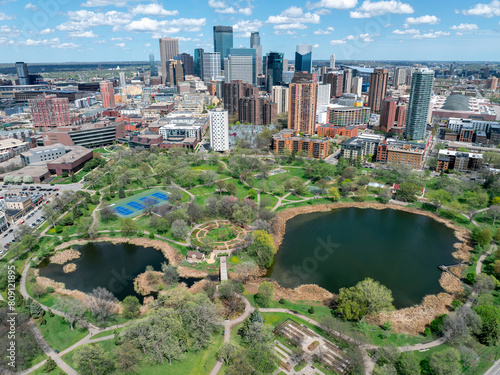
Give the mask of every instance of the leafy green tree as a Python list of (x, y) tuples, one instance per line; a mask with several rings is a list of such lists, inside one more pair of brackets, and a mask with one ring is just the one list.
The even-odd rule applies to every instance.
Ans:
[(473, 239), (481, 246), (485, 246), (489, 244), (491, 242), (492, 238), (492, 233), (490, 229), (488, 228), (482, 228), (484, 229), (478, 228), (474, 228), (472, 235)]
[(354, 286), (349, 288), (341, 288), (339, 294), (337, 301), (338, 306), (337, 309), (347, 320), (358, 320), (369, 314), (374, 314), (383, 311), (394, 310), (392, 293), (388, 288), (376, 281), (370, 278), (366, 278), (365, 280), (361, 281)]
[(332, 200), (332, 201), (336, 202), (340, 200), (340, 194), (338, 188), (337, 188), (333, 186), (329, 189), (328, 193), (330, 194), (328, 194)]
[(405, 182), (401, 184), (400, 184), (399, 188), (396, 193), (396, 197), (400, 200), (407, 202), (415, 202), (417, 199), (417, 194), (419, 194), (421, 190), (420, 186), (419, 186), (414, 183), (410, 182)]
[(117, 351), (117, 366), (121, 373), (138, 373), (139, 369), (138, 365), (142, 357), (141, 353), (132, 343), (127, 341), (120, 345)]
[(460, 355), (458, 351), (454, 348), (449, 348), (442, 351), (436, 352), (432, 354), (429, 361), (429, 365), (434, 375), (457, 375), (462, 374), (462, 367), (460, 361)]
[(490, 346), (497, 345), (500, 339), (500, 308), (496, 306), (492, 305), (482, 305), (475, 308), (476, 313), (478, 314), (481, 319), (482, 323), (482, 327), (480, 332), (478, 335), (478, 339), (482, 344)]
[(396, 364), (396, 368), (398, 372), (398, 375), (420, 375), (421, 371), (418, 358), (413, 352), (406, 352), (401, 354)]
[(432, 204), (436, 207), (436, 213), (442, 206), (442, 205), (452, 200), (451, 194), (443, 189), (438, 189), (440, 190), (433, 191), (428, 194), (427, 197)]
[(78, 349), (73, 358), (76, 367), (81, 375), (104, 375), (112, 373), (115, 369), (115, 365), (111, 359), (101, 346), (94, 344), (86, 345)]
[(128, 296), (120, 303), (122, 304), (122, 308), (123, 314), (125, 317), (130, 319), (135, 318), (139, 316), (140, 310), (141, 305), (137, 297), (133, 296)]
[(172, 223), (171, 227), (171, 231), (173, 236), (178, 239), (185, 239), (189, 231), (189, 227), (187, 223), (183, 220), (176, 220)]
[(273, 298), (274, 294), (274, 286), (272, 283), (264, 281), (259, 285), (258, 292), (256, 296), (256, 299), (259, 305), (264, 307), (268, 307)]
[(218, 353), (218, 358), (228, 365), (230, 365), (233, 361), (239, 350), (238, 346), (234, 343), (230, 341), (231, 342), (224, 342)]
[(119, 197), (120, 199), (124, 199), (126, 196), (125, 192), (123, 188), (124, 187), (120, 187), (119, 192), (118, 191)]
[(177, 284), (179, 280), (179, 276), (178, 272), (177, 267), (173, 265), (169, 265), (165, 262), (163, 262), (161, 266), (162, 270), (163, 274), (164, 272), (163, 278), (167, 285), (170, 285)]
[(268, 268), (272, 265), (274, 254), (276, 250), (273, 239), (271, 235), (265, 231), (261, 230), (256, 230), (258, 231), (254, 231), (252, 235), (254, 240), (253, 242), (249, 247), (249, 254), (257, 259), (255, 260), (259, 266), (264, 268)]
[(137, 223), (130, 218), (125, 218), (121, 220), (120, 224), (122, 233), (125, 235), (129, 235), (137, 231), (138, 228)]

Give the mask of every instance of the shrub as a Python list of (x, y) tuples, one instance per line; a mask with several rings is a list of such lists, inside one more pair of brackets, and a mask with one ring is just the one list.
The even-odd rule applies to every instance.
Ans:
[(456, 299), (452, 301), (451, 305), (453, 308), (455, 310), (462, 306), (462, 302), (459, 300)]
[(432, 333), (430, 327), (426, 327), (423, 334), (425, 334), (423, 335), (427, 337), (431, 336)]
[(46, 293), (52, 293), (54, 292), (54, 288), (51, 286), (47, 286), (45, 290), (46, 290)]
[(314, 306), (312, 306), (308, 309), (308, 313), (312, 315), (315, 313)]
[(283, 298), (282, 297), (279, 301), (280, 304), (285, 304), (286, 300)]
[(155, 234), (152, 232), (150, 232), (149, 237), (150, 239), (154, 239), (155, 238)]
[(471, 284), (471, 285), (475, 283), (475, 279), (476, 275), (474, 272), (469, 272), (466, 277), (466, 281), (470, 284)]
[(60, 225), (56, 225), (55, 230), (56, 233), (62, 233), (63, 231), (63, 227)]

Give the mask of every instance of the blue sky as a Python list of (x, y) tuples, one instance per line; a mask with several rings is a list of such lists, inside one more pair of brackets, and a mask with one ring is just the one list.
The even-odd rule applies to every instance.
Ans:
[(286, 58), (293, 59), (296, 43), (314, 44), (313, 59), (327, 59), (334, 52), (338, 59), (496, 61), (500, 61), (500, 0), (480, 2), (473, 0), (388, 0), (384, 1), (342, 0), (281, 1), (277, 0), (180, 0), (173, 1), (111, 0), (0, 0), (0, 63), (23, 61), (30, 63), (42, 62), (147, 60), (151, 50), (158, 59), (158, 37), (168, 36), (180, 38), (180, 51), (192, 54), (195, 47), (213, 50), (212, 27), (219, 24), (234, 26), (235, 34), (234, 45), (248, 47), (250, 31), (259, 30), (264, 53), (271, 51), (284, 52)]

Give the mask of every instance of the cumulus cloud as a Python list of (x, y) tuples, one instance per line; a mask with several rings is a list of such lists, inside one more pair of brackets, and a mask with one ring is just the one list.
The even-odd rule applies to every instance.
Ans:
[(47, 28), (42, 30), (38, 33), (41, 35), (46, 35), (50, 34), (54, 32), (54, 29)]
[(314, 24), (320, 24), (320, 17), (318, 14), (309, 12), (304, 13), (304, 11), (299, 7), (293, 6), (288, 8), (276, 16), (270, 16), (266, 22), (270, 24), (274, 24), (274, 30), (295, 29), (305, 29), (308, 27), (303, 24), (309, 23)]
[(334, 30), (334, 28), (332, 27), (327, 27), (325, 30), (319, 29), (313, 32), (316, 35), (326, 35), (331, 34)]
[(126, 44), (124, 43), (116, 43), (118, 44), (114, 44), (119, 47), (124, 48), (126, 47)]
[(409, 29), (401, 30), (397, 29), (393, 31), (394, 34), (401, 35), (412, 35), (419, 34), (419, 30), (415, 29)]
[(476, 4), (476, 5), (468, 10), (464, 10), (461, 12), (465, 15), (483, 16), (484, 17), (490, 18), (494, 16), (500, 16), (500, 0), (494, 0), (488, 4), (480, 3)]
[(339, 40), (332, 40), (330, 41), (330, 45), (339, 45), (348, 43), (344, 40), (343, 39)]
[(0, 28), (0, 35), (2, 35), (12, 37), (18, 36), (22, 34), (21, 30), (17, 29), (14, 25), (14, 27), (12, 27), (5, 25), (1, 25)]
[(277, 30), (273, 33), (276, 35), (296, 35), (297, 33), (296, 31), (288, 30)]
[(0, 21), (13, 19), (15, 17), (9, 16), (6, 14), (2, 12), (0, 12)]
[(29, 39), (22, 41), (16, 42), (16, 45), (23, 46), (40, 46), (48, 48), (68, 49), (80, 47), (80, 45), (73, 43), (61, 43), (59, 38), (53, 38), (51, 39)]
[(476, 24), (462, 23), (458, 25), (454, 25), (450, 27), (451, 30), (464, 31), (469, 31), (478, 30), (478, 25)]
[(432, 32), (423, 34), (418, 34), (413, 36), (413, 39), (428, 39), (442, 37), (449, 36), (450, 34), (449, 32), (437, 31), (436, 32)]
[(182, 30), (190, 32), (199, 32), (202, 26), (205, 26), (206, 22), (206, 18), (198, 19), (187, 19), (183, 18), (177, 19), (160, 21), (146, 17), (142, 18), (142, 19), (133, 21), (124, 26), (115, 26), (112, 31), (118, 31), (122, 28), (127, 31), (136, 32), (160, 32), (165, 35), (179, 32)]
[[(234, 36), (239, 37), (243, 37), (245, 38), (250, 37), (250, 33), (253, 31), (257, 31), (259, 29), (263, 26), (263, 22), (258, 20), (240, 20), (240, 21), (233, 25), (233, 31), (237, 34)], [(203, 36), (202, 34), (201, 37)]]
[(405, 23), (405, 27), (409, 27), (409, 25), (426, 24), (430, 24), (432, 25), (439, 24), (441, 20), (437, 17), (433, 15), (423, 15), (425, 16), (415, 17), (410, 17), (406, 18)]
[(101, 12), (96, 12), (85, 10), (80, 10), (76, 11), (69, 11), (67, 14), (70, 20), (56, 27), (58, 30), (65, 31), (73, 31), (82, 30), (93, 27), (102, 26), (112, 26), (128, 24), (133, 16), (127, 13), (115, 11), (110, 11), (105, 13)]
[(208, 3), (209, 7), (214, 8), (215, 13), (228, 14), (234, 14), (239, 13), (248, 16), (252, 14), (252, 7), (249, 1), (246, 7), (242, 7), (236, 2), (234, 6), (230, 5), (225, 1), (217, 0), (209, 0)]
[(149, 4), (139, 4), (130, 11), (134, 14), (139, 14), (159, 16), (174, 16), (179, 14), (180, 13), (176, 10), (165, 10), (162, 5), (156, 3), (153, 3)]
[(82, 32), (78, 31), (68, 32), (68, 36), (78, 38), (94, 38), (99, 36), (95, 34), (94, 35), (93, 31), (88, 31)]
[(358, 1), (356, 0), (321, 0), (321, 1), (313, 3), (308, 2), (306, 5), (309, 9), (323, 8), (336, 9), (348, 9), (353, 8), (357, 5)]
[(127, 3), (131, 0), (87, 0), (86, 2), (81, 4), (81, 6), (86, 7), (99, 7), (110, 6), (123, 7), (127, 5)]
[(374, 2), (367, 0), (362, 3), (362, 5), (354, 11), (350, 11), (350, 18), (369, 18), (386, 14), (390, 13), (393, 14), (410, 14), (414, 12), (413, 8), (409, 4), (403, 3), (399, 0), (379, 1)]
[(26, 4), (24, 8), (26, 10), (36, 11), (40, 9), (35, 5), (30, 2), (31, 3)]

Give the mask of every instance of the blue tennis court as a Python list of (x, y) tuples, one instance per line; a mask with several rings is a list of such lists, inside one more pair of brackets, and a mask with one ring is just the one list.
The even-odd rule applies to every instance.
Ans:
[(126, 205), (134, 209), (139, 211), (144, 209), (145, 207), (144, 205), (136, 201), (131, 201), (133, 202), (126, 203)]
[(145, 202), (148, 201), (148, 204), (150, 202), (155, 205), (156, 204), (159, 202), (158, 200), (149, 196), (148, 197), (144, 197), (139, 199), (141, 202)]
[(157, 192), (150, 195), (161, 200), (167, 200), (167, 195), (165, 193)]
[(133, 211), (129, 209), (122, 206), (119, 206), (115, 208), (115, 211), (120, 215), (124, 216), (128, 216), (134, 213)]

